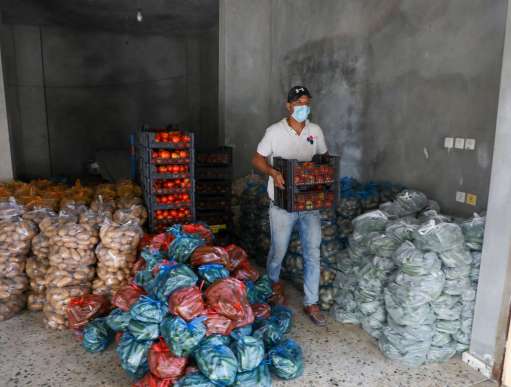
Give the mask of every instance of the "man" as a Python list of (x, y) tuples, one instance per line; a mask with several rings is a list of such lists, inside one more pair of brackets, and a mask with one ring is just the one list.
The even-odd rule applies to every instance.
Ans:
[[(281, 157), (285, 159), (296, 159), (300, 161), (311, 161), (315, 154), (325, 154), (327, 150), (323, 133), (319, 126), (310, 122), (307, 118), (310, 112), (311, 95), (305, 86), (294, 86), (288, 93), (287, 103), (288, 117), (268, 127), (264, 136), (258, 146), (257, 151), (252, 160), (253, 166), (261, 172), (269, 176), (268, 187), (268, 194), (271, 200), (269, 213), (272, 242), (267, 261), (267, 273), (276, 287), (281, 288), (279, 281), (281, 265), (288, 248), (290, 238), (294, 225), (298, 223), (304, 261), (304, 310), (314, 323), (320, 325), (326, 325), (326, 318), (317, 306), (319, 299), (321, 230), (319, 211), (288, 212), (274, 205), (274, 185), (278, 188), (283, 189), (285, 184), (282, 174), (272, 167), (273, 157)], [(269, 163), (266, 158), (271, 158)]]

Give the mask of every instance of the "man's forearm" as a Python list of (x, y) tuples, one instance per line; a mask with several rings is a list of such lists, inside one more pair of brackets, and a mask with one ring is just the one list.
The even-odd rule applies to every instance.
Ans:
[(260, 172), (266, 175), (271, 176), (275, 171), (272, 167), (263, 156), (257, 155), (253, 157), (252, 164), (259, 172)]

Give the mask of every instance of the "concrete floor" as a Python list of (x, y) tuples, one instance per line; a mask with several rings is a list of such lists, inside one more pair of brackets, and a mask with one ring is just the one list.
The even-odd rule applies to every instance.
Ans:
[[(485, 380), (483, 376), (464, 365), (458, 357), (445, 364), (433, 364), (414, 369), (408, 369), (383, 357), (370, 337), (358, 327), (343, 325), (331, 320), (326, 328), (314, 327), (302, 313), (300, 306), (301, 296), (295, 289), (289, 288), (290, 306), (296, 311), (295, 322), (291, 336), (301, 344), (304, 350), (305, 364), (305, 372), (302, 378), (292, 381), (275, 381), (273, 386), (302, 386), (327, 387), (331, 386), (398, 387), (445, 387), (466, 386), (488, 387), (497, 385)], [(113, 348), (101, 354), (90, 354), (84, 351), (70, 332), (60, 332), (48, 330), (43, 327), (41, 314), (26, 312), (6, 322), (0, 322), (0, 386), (94, 387), (101, 386), (130, 386), (130, 381), (121, 370)]]

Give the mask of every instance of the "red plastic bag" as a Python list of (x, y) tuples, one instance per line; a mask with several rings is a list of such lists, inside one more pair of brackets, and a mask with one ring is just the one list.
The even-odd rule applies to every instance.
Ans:
[(277, 282), (272, 284), (272, 295), (269, 300), (270, 305), (286, 305), (286, 297), (285, 295), (284, 286), (282, 282)]
[(226, 267), (231, 272), (246, 265), (249, 265), (248, 257), (246, 251), (240, 247), (231, 243), (230, 245), (226, 246), (225, 249), (229, 257), (229, 261)]
[(149, 372), (144, 376), (144, 377), (132, 385), (132, 387), (172, 387), (175, 381), (176, 380), (170, 379), (161, 379), (156, 377)]
[(67, 305), (66, 312), (69, 323), (69, 328), (76, 329), (83, 327), (91, 320), (97, 317), (105, 315), (109, 313), (111, 309), (111, 305), (108, 299), (104, 295), (87, 294), (82, 296), (72, 298)]
[(175, 291), (170, 295), (168, 305), (169, 312), (182, 318), (187, 321), (189, 321), (198, 316), (204, 312), (204, 303), (201, 290), (195, 286), (182, 288)]
[(269, 304), (261, 303), (263, 304), (255, 304), (251, 305), (252, 310), (256, 319), (266, 319), (270, 317), (271, 315), (271, 308)]
[(232, 276), (237, 279), (242, 281), (246, 281), (249, 280), (253, 282), (255, 282), (259, 279), (260, 275), (258, 271), (249, 264), (251, 263), (247, 263), (247, 264), (239, 268), (233, 272)]
[(227, 266), (229, 260), (229, 256), (224, 248), (216, 246), (202, 246), (195, 249), (191, 256), (191, 266), (200, 266), (206, 264), (210, 264), (214, 263), (217, 264), (221, 264)]
[(119, 344), (120, 341), (124, 332), (122, 331), (118, 331), (120, 332), (116, 332), (115, 337), (115, 343), (118, 344)]
[(158, 378), (176, 380), (180, 378), (184, 375), (188, 360), (187, 358), (174, 356), (164, 341), (161, 337), (160, 340), (152, 345), (148, 354), (148, 363), (150, 372)]
[(145, 269), (146, 265), (146, 261), (143, 259), (138, 259), (133, 265), (131, 271), (132, 275), (134, 275), (138, 272)]
[(215, 334), (218, 334), (226, 336), (230, 334), (234, 328), (234, 324), (232, 320), (212, 310), (208, 310), (205, 315), (207, 318), (204, 322), (207, 329), (206, 334), (208, 336)]
[(234, 321), (244, 320), (245, 316), (245, 306), (248, 302), (247, 298), (246, 287), (243, 282), (231, 277), (230, 277), (217, 281), (207, 289), (205, 293), (206, 303), (212, 310)]
[(140, 296), (147, 294), (144, 289), (132, 283), (132, 284), (127, 285), (120, 289), (113, 295), (111, 304), (125, 312), (129, 311), (132, 305), (137, 302)]
[(233, 321), (234, 327), (234, 329), (246, 326), (253, 323), (255, 319), (253, 311), (250, 305), (250, 304), (247, 303), (243, 305), (244, 314), (243, 318), (236, 321)]
[(205, 226), (201, 224), (186, 224), (182, 226), (182, 231), (189, 234), (199, 234), (199, 235), (208, 245), (212, 243), (214, 236), (211, 230)]
[(185, 371), (185, 375), (187, 375), (195, 373), (200, 372), (200, 371), (197, 366), (193, 365), (189, 365), (186, 369)]

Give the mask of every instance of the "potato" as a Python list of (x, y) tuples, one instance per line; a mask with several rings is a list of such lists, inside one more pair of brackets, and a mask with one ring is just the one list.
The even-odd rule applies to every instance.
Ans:
[(43, 308), (43, 312), (45, 316), (44, 321), (49, 328), (56, 329), (63, 329), (67, 327), (67, 323), (66, 308), (71, 298), (81, 296), (90, 292), (90, 287), (88, 286), (72, 286), (60, 288), (51, 286), (47, 288), (46, 297), (46, 303)]
[(8, 299), (12, 296), (16, 295), (20, 295), (28, 289), (28, 277), (23, 273), (13, 277), (0, 277), (0, 300)]
[(47, 258), (49, 254), (50, 244), (49, 238), (43, 233), (39, 233), (39, 234), (35, 236), (32, 240), (32, 253), (39, 258)]
[(129, 207), (117, 209), (113, 215), (113, 220), (118, 223), (123, 224), (133, 220), (137, 221), (140, 226), (144, 224), (147, 219), (148, 214), (146, 208), (141, 204), (134, 204)]
[(53, 246), (66, 247), (72, 249), (79, 249), (90, 250), (98, 243), (97, 233), (95, 229), (89, 225), (70, 223), (66, 223), (61, 225), (55, 235), (50, 236), (50, 244)]
[(45, 293), (29, 292), (27, 302), (27, 309), (31, 311), (42, 311), (44, 306), (46, 303), (46, 298)]
[(26, 299), (26, 295), (20, 294), (22, 295), (17, 295), (4, 299), (0, 300), (0, 322), (11, 318), (15, 315), (19, 313), (25, 307)]

